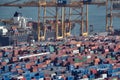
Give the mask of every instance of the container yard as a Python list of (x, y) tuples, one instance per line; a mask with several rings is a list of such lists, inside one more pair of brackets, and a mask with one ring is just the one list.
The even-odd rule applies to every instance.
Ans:
[(0, 65), (1, 63), (0, 70), (0, 79), (7, 80), (115, 80), (119, 80), (120, 72), (120, 54), (119, 50), (120, 46), (120, 37), (118, 36), (97, 36), (93, 37), (80, 37), (77, 41), (76, 38), (69, 39), (69, 41), (61, 41), (49, 42), (38, 44), (33, 43), (33, 45), (29, 46), (30, 45), (26, 43), (13, 47), (5, 47), (0, 49), (0, 54), (1, 60)]
[[(37, 21), (35, 21), (30, 18), (25, 17), (22, 13), (17, 11), (13, 14), (13, 18), (9, 19), (0, 19), (0, 22), (5, 24), (4, 26), (0, 26), (0, 80), (120, 80), (120, 30), (114, 28), (113, 22), (115, 17), (120, 17), (119, 12), (120, 8), (119, 3), (120, 5), (120, 0), (30, 0), (26, 1), (22, 0), (15, 0), (11, 1), (7, 1), (4, 3), (0, 3), (0, 7), (15, 7), (22, 8), (26, 7), (30, 8), (33, 7), (37, 7)], [(89, 6), (93, 6), (92, 5), (106, 8), (105, 15), (105, 32), (96, 33), (93, 29), (93, 25), (89, 25)], [(72, 34), (72, 32), (76, 26), (79, 27), (79, 31), (78, 36)]]

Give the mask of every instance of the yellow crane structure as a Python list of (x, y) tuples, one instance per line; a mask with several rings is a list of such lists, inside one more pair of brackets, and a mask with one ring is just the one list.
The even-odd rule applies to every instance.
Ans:
[[(17, 1), (22, 1), (20, 0), (16, 0), (10, 3), (0, 4), (0, 6), (18, 7), (38, 7), (38, 40), (45, 40), (46, 32), (47, 31), (46, 24), (47, 26), (46, 22), (47, 18), (49, 21), (50, 19), (55, 20), (55, 24), (51, 24), (51, 25), (55, 25), (56, 39), (61, 39), (71, 35), (71, 23), (78, 23), (76, 24), (80, 25), (80, 34), (78, 34), (84, 36), (88, 35), (88, 24), (89, 26), (88, 21), (88, 5), (95, 5), (102, 6), (106, 6), (106, 31), (108, 28), (108, 21), (109, 17), (108, 16), (109, 10), (108, 8), (109, 0), (91, 0), (91, 2), (83, 2), (83, 0), (67, 0), (70, 1), (65, 4), (59, 4), (57, 1), (59, 0), (40, 0), (34, 1), (34, 0), (22, 3), (14, 3)], [(67, 25), (68, 23), (69, 29), (70, 30), (65, 30), (67, 29), (66, 26), (66, 20), (68, 20)], [(43, 29), (41, 29), (41, 25), (39, 24), (42, 22), (44, 26), (43, 25)], [(43, 13), (43, 15), (40, 14)], [(60, 23), (61, 25), (58, 24)], [(62, 21), (59, 21), (60, 20)], [(112, 21), (111, 22), (112, 24)]]

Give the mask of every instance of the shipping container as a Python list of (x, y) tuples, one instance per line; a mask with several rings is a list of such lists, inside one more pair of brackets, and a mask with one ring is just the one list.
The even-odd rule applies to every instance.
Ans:
[(73, 76), (69, 76), (68, 75), (67, 80), (74, 80), (74, 77)]
[(44, 80), (51, 80), (51, 77), (45, 77)]

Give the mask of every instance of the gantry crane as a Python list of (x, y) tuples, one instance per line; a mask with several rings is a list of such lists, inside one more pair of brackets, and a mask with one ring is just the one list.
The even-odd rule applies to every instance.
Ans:
[[(64, 4), (59, 3), (61, 4), (59, 4), (57, 1), (59, 0), (43, 0), (33, 1), (35, 0), (27, 2), (21, 3), (17, 3), (11, 4), (13, 3), (1, 4), (0, 6), (4, 6), (19, 7), (38, 7), (38, 40), (45, 40), (46, 32), (46, 24), (47, 26), (46, 21), (47, 19), (51, 19), (55, 20), (55, 24), (52, 24), (53, 27), (53, 25), (55, 26), (56, 38), (56, 39), (60, 39), (66, 37), (66, 36), (70, 36), (71, 32), (71, 23), (76, 23), (80, 25), (80, 35), (84, 35), (83, 36), (88, 34), (88, 5), (100, 5), (98, 6), (105, 5), (103, 6), (107, 5), (106, 0), (92, 0), (89, 2), (83, 2), (83, 0), (68, 0), (70, 1)], [(66, 24), (66, 20), (69, 20), (67, 21), (69, 28), (68, 26), (69, 30), (65, 30), (67, 29)], [(42, 22), (43, 24), (44, 25), (42, 30), (41, 31), (41, 27), (40, 23)], [(43, 12), (44, 15), (40, 16), (41, 12)], [(58, 24), (61, 23), (61, 25)], [(16, 2), (17, 0), (15, 1)], [(21, 0), (18, 0), (19, 1)], [(62, 21), (59, 21), (60, 20)]]
[(118, 12), (114, 12), (115, 10), (118, 11), (120, 10), (120, 0), (107, 0), (106, 11), (106, 16), (107, 14), (106, 19), (106, 31), (113, 32), (113, 17), (116, 17), (114, 16), (119, 17), (120, 17), (120, 13)]

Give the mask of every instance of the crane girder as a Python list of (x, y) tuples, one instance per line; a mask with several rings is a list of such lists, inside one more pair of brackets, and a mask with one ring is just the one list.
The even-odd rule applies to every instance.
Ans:
[(14, 1), (8, 2), (3, 4), (3, 5), (12, 4), (20, 1), (22, 0), (16, 0)]
[(0, 6), (4, 6), (8, 7), (6, 6), (10, 7), (8, 6), (13, 7), (21, 7), (19, 6), (24, 7), (38, 7), (38, 5), (45, 7), (54, 7), (58, 6), (71, 7), (79, 7), (84, 4), (95, 5), (101, 5), (99, 6), (103, 5), (106, 5), (106, 2), (105, 1), (101, 2), (97, 1), (99, 2), (96, 2), (84, 3), (81, 1), (73, 1), (64, 5), (57, 5), (57, 3), (52, 1), (47, 2), (49, 1), (39, 1), (41, 2), (35, 1), (27, 1), (27, 2), (12, 4), (19, 1), (22, 1), (20, 0), (14, 0), (16, 1), (9, 2), (2, 4), (0, 4)]

